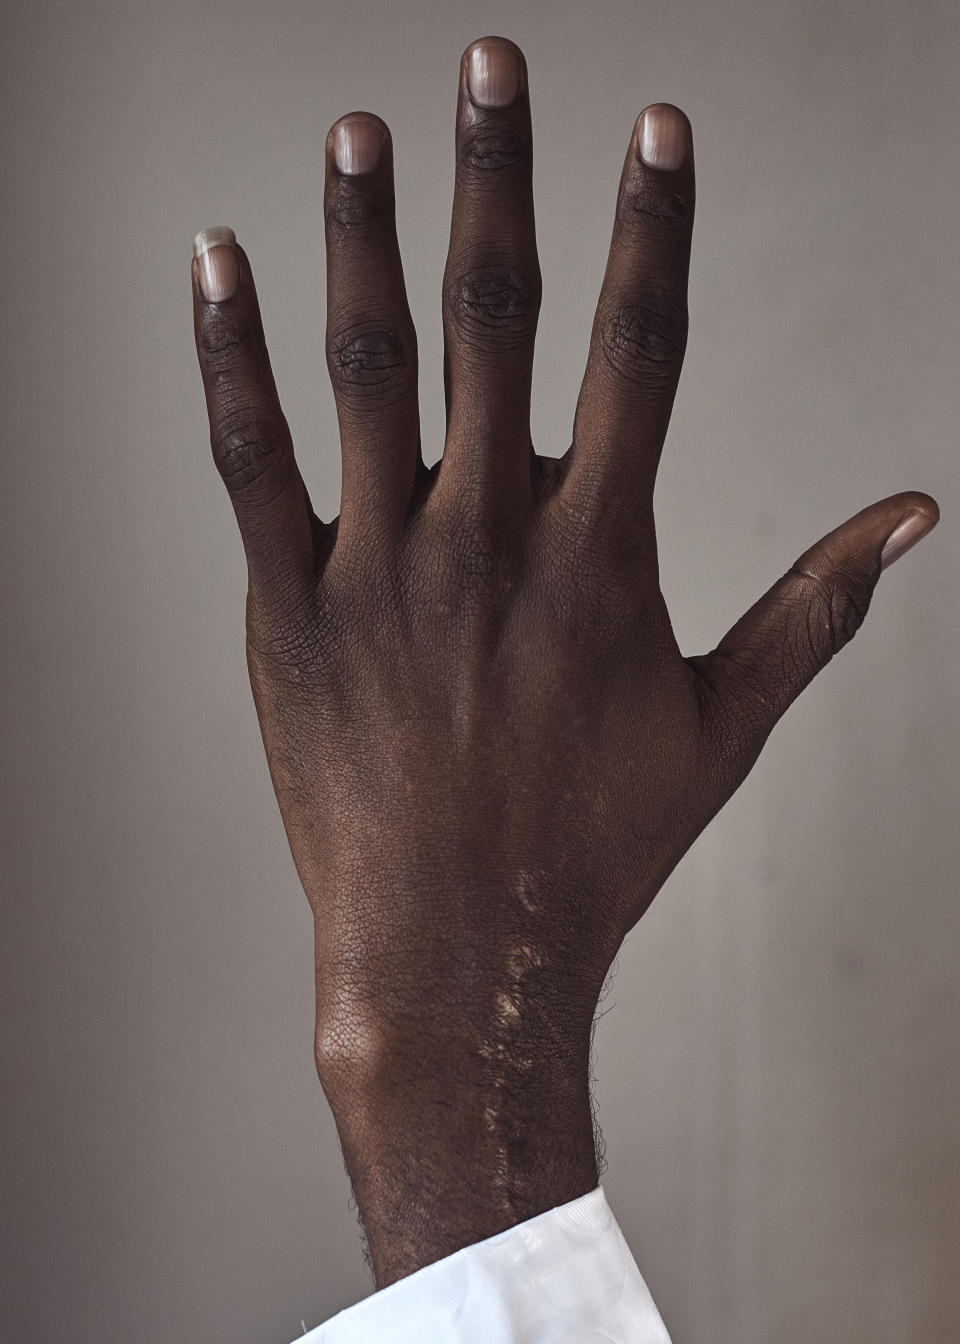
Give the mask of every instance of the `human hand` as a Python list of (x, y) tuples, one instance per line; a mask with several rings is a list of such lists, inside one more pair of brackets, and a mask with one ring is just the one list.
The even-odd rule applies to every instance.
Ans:
[(588, 1084), (589, 1034), (598, 997), (615, 952), (686, 850), (746, 777), (780, 715), (862, 624), (882, 568), (937, 523), (938, 505), (929, 495), (906, 491), (866, 507), (804, 552), (708, 655), (682, 656), (659, 587), (652, 490), (684, 353), (695, 171), (688, 119), (661, 103), (642, 113), (625, 155), (608, 260), (570, 447), (559, 459), (534, 453), (528, 425), (532, 362), (541, 291), (532, 201), (530, 112), (525, 62), (513, 43), (488, 37), (461, 58), (453, 221), (443, 287), (447, 429), (442, 460), (427, 470), (420, 453), (416, 349), (394, 228), (393, 146), (385, 123), (365, 112), (340, 119), (328, 134), (326, 159), (327, 355), (343, 445), (341, 514), (327, 525), (312, 513), (270, 370), (249, 261), (228, 230), (199, 236), (193, 275), (196, 338), (215, 456), (236, 512), (248, 564), (247, 655), (253, 692), (284, 826), (316, 922), (317, 1070), (335, 1116), (380, 1287), (445, 1254), (591, 1189), (598, 1182)]

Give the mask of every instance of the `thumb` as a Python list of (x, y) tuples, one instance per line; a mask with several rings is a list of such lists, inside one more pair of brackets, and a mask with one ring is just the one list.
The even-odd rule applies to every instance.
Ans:
[(743, 740), (759, 732), (761, 744), (790, 704), (842, 647), (851, 640), (864, 620), (881, 571), (927, 534), (939, 521), (939, 506), (930, 495), (907, 491), (868, 506), (822, 538), (799, 557), (787, 572), (740, 618), (711, 653), (687, 660), (700, 676), (706, 703)]

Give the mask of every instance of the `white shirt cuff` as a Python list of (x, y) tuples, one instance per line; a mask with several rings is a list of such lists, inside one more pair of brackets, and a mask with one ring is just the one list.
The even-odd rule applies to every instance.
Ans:
[(670, 1344), (669, 1335), (600, 1186), (594, 1190), (430, 1264), (360, 1301), (307, 1333), (292, 1344), (582, 1344)]

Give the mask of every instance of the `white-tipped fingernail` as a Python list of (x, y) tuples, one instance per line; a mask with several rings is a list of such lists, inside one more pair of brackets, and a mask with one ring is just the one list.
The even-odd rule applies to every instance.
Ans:
[(239, 263), (234, 230), (225, 226), (199, 231), (194, 240), (194, 255), (198, 261), (198, 282), (203, 297), (209, 302), (221, 302), (233, 296), (239, 284)]

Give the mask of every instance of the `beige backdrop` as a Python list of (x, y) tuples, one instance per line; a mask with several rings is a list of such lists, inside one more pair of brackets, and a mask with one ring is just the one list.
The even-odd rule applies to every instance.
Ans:
[(864, 629), (780, 724), (751, 777), (686, 857), (624, 949), (596, 1041), (596, 1092), (609, 1163), (605, 1187), (677, 1344), (948, 1344), (960, 1339), (958, 1145), (958, 696), (957, 241), (960, 22), (954, 0), (543, 4), (277, 1), (114, 3), (8, 5), (5, 31), (4, 534), (6, 980), (4, 1337), (19, 1344), (282, 1344), (370, 1290), (335, 1134), (313, 1071), (312, 931), (268, 779), (243, 660), (244, 567), (232, 512), (211, 460), (191, 328), (190, 243), (199, 227), (234, 225), (255, 266), (278, 381), (315, 507), (327, 519), (340, 508), (336, 421), (323, 363), (322, 146), (329, 123), (352, 108), (379, 112), (395, 132), (400, 238), (420, 341), (425, 458), (439, 456), (443, 424), (439, 292), (449, 224), (458, 56), (473, 37), (503, 32), (525, 48), (532, 85), (544, 298), (535, 382), (534, 441), (541, 453), (565, 450), (610, 232), (617, 177), (635, 116), (648, 101), (676, 101), (692, 116), (699, 176), (689, 351), (657, 492), (663, 581), (683, 651), (702, 652), (812, 541), (867, 503), (905, 488), (932, 492), (944, 511), (940, 529), (883, 577)]

